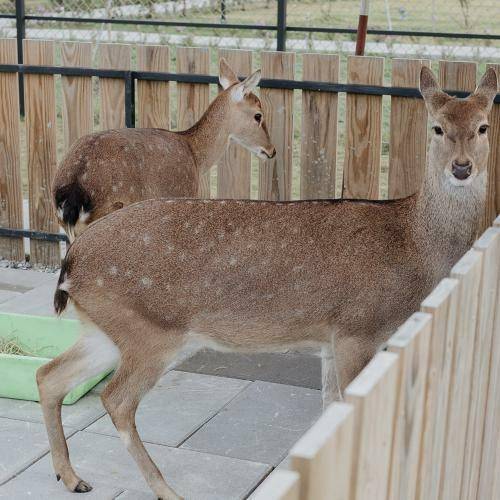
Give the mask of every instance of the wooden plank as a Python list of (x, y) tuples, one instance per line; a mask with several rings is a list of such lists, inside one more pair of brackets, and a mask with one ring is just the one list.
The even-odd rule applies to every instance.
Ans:
[(344, 403), (332, 403), (313, 426), (294, 446), (290, 452), (291, 468), (299, 473), (301, 479), (300, 484), (300, 498), (304, 500), (344, 500), (349, 498), (351, 482), (350, 478), (352, 458), (353, 430), (354, 418), (353, 407)]
[[(137, 94), (138, 126), (142, 128), (155, 128), (170, 129), (169, 82), (151, 81), (138, 80), (137, 85)], [(137, 67), (139, 71), (165, 72), (169, 72), (170, 64), (169, 46), (141, 45), (137, 47)]]
[(477, 497), (481, 461), (485, 416), (488, 388), (490, 376), (490, 364), (493, 345), (493, 331), (497, 301), (497, 290), (500, 279), (500, 231), (490, 227), (474, 244), (473, 248), (482, 254), (482, 273), (479, 296), (477, 315), (473, 365), (471, 394), (469, 402), (469, 410), (463, 470), (461, 498), (465, 500)]
[(300, 476), (295, 472), (282, 469), (277, 469), (263, 482), (250, 498), (253, 500), (300, 500)]
[[(489, 116), (489, 121), (490, 127), (488, 131), (490, 148), (488, 166), (488, 178), (487, 197), (484, 217), (482, 227), (484, 229), (491, 225), (492, 221), (500, 211), (500, 103), (494, 103)], [(490, 64), (486, 66), (495, 68), (498, 80), (500, 81), (500, 64)]]
[(450, 385), (445, 447), (443, 457), (443, 476), (441, 482), (440, 498), (460, 499), (462, 471), (464, 459), (469, 402), (471, 395), (471, 382), (473, 363), (473, 351), (475, 342), (476, 322), (480, 281), (481, 277), (482, 256), (480, 252), (469, 250), (452, 269), (451, 277), (459, 281), (459, 295), (452, 370)]
[[(125, 127), (125, 83), (123, 79), (103, 78), (99, 78), (100, 100), (100, 127), (102, 130), (122, 128)], [(99, 64), (99, 68), (104, 69), (109, 69), (126, 70), (130, 69), (131, 47), (125, 44), (99, 44), (98, 48)]]
[[(61, 76), (62, 98), (62, 110), (64, 142), (64, 149), (66, 152), (74, 141), (84, 135), (91, 133), (93, 129), (92, 77), (87, 77), (77, 76), (75, 77)], [(92, 67), (92, 43), (86, 43), (62, 42), (61, 47), (61, 65), (69, 67)]]
[[(52, 232), (57, 232), (59, 228), (53, 210), (51, 195), (51, 184), (56, 168), (56, 112), (54, 75), (44, 75), (26, 74), (25, 79), (25, 85), (24, 89), (29, 188), (29, 217), (31, 229)], [(54, 66), (54, 43), (48, 41), (24, 40), (24, 63), (28, 65), (39, 65)], [(33, 263), (51, 266), (56, 266), (60, 264), (60, 252), (59, 243), (36, 240), (31, 240), (30, 247), (30, 258)]]
[[(286, 200), (291, 198), (293, 138), (293, 90), (273, 89), (261, 89), (261, 98), (271, 140), (275, 146), (277, 154), (273, 159), (260, 161), (259, 180), (259, 199), (274, 200)], [(289, 79), (294, 79), (295, 71), (295, 54), (282, 52), (262, 52), (261, 56), (262, 72), (262, 78)]]
[[(0, 73), (0, 227), (9, 228), (23, 228), (22, 205), (22, 193), (20, 169), (19, 98), (18, 78), (16, 73)], [(0, 238), (0, 257), (9, 260), (20, 261), (24, 259), (23, 238)], [(17, 64), (17, 47), (15, 39), (0, 39), (0, 64)]]
[(388, 484), (390, 469), (391, 447), (393, 435), (396, 399), (398, 390), (399, 361), (397, 354), (386, 352), (379, 352), (345, 390), (346, 402), (354, 406), (355, 417), (351, 480), (350, 500), (386, 500), (388, 493)]
[(476, 86), (476, 77), (477, 65), (473, 62), (451, 61), (439, 61), (439, 83), (441, 87), (446, 90), (455, 90), (472, 92)]
[[(338, 94), (334, 93), (311, 91), (302, 91), (301, 185), (301, 199), (334, 198), (335, 194), (337, 139), (338, 103)], [(303, 80), (310, 81), (319, 81), (335, 83), (339, 81), (339, 56), (323, 54), (303, 54)]]
[[(391, 100), (389, 175), (388, 198), (393, 199), (402, 198), (416, 193), (421, 187), (426, 164), (427, 136), (427, 113), (425, 105), (422, 99), (393, 96)], [(392, 59), (392, 85), (398, 87), (419, 88), (420, 71), (423, 66), (430, 66), (430, 61), (426, 60), (398, 59)]]
[[(251, 153), (235, 143), (231, 143), (218, 164), (217, 181), (217, 198), (228, 198), (243, 199), (250, 198), (251, 188)], [(238, 76), (246, 77), (252, 72), (252, 52), (240, 50), (219, 50), (219, 58), (224, 57)]]
[(422, 433), (427, 376), (429, 347), (432, 315), (420, 312), (412, 315), (397, 331), (388, 341), (388, 350), (399, 356), (399, 391), (396, 407), (396, 413), (391, 463), (391, 471), (389, 483), (389, 499), (393, 500), (408, 499), (414, 499), (416, 493)]
[(422, 441), (416, 497), (419, 500), (438, 500), (441, 477), (441, 472), (446, 435), (447, 413), (454, 344), (459, 293), (459, 281), (445, 277), (422, 303), (421, 310), (432, 316), (432, 332), (430, 339), (427, 382), (424, 408)]
[[(492, 342), (490, 352), (490, 368), (483, 434), (480, 472), (477, 499), (489, 498), (496, 499), (500, 498), (500, 481), (498, 472), (500, 467), (500, 284), (497, 280), (495, 317), (492, 334)], [(494, 230), (500, 234), (500, 215), (495, 222)]]
[[(381, 157), (381, 131), (382, 109), (382, 96), (373, 96), (357, 94), (347, 94), (346, 105), (345, 159), (344, 163), (343, 198), (354, 198), (375, 199), (379, 198), (379, 177)], [(383, 85), (384, 65), (384, 57), (348, 56), (347, 82), (354, 84)]]
[[(209, 84), (199, 84), (177, 83), (177, 101), (178, 105), (177, 112), (177, 125), (179, 130), (184, 130), (189, 128), (195, 124), (201, 117), (209, 106)], [(177, 47), (177, 73), (202, 74), (209, 74), (210, 70), (209, 50), (205, 48)], [(202, 198), (210, 198), (210, 170), (200, 175), (199, 196)]]

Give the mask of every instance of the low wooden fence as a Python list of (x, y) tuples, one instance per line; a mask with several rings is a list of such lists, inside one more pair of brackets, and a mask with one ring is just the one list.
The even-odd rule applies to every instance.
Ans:
[[(22, 228), (23, 184), (28, 202), (32, 262), (50, 265), (59, 264), (58, 227), (51, 203), (50, 188), (57, 161), (75, 139), (94, 130), (130, 126), (169, 128), (174, 120), (178, 130), (190, 127), (208, 107), (211, 85), (216, 84), (214, 60), (223, 55), (241, 76), (250, 74), (254, 59), (259, 59), (263, 77), (260, 93), (277, 155), (275, 159), (259, 162), (256, 194), (252, 192), (251, 156), (232, 144), (216, 169), (217, 180), (211, 191), (208, 175), (202, 179), (201, 196), (273, 199), (291, 199), (293, 177), (301, 182), (294, 195), (303, 198), (342, 197), (379, 199), (384, 184), (385, 197), (396, 198), (414, 193), (419, 185), (426, 159), (427, 113), (417, 90), (419, 70), (425, 60), (395, 59), (391, 61), (391, 87), (384, 86), (384, 58), (349, 56), (345, 69), (337, 55), (264, 52), (258, 54), (240, 50), (221, 50), (216, 54), (205, 48), (175, 48), (176, 73), (170, 73), (174, 51), (166, 46), (134, 46), (123, 44), (55, 43), (48, 41), (24, 40), (24, 66), (17, 65), (16, 39), (0, 39), (0, 255), (14, 261), (24, 257), (23, 241), (18, 230)], [(500, 98), (498, 95), (491, 116), (491, 140), (489, 196), (485, 219), (486, 228), (500, 209)], [(442, 86), (462, 94), (474, 90), (478, 66), (472, 62), (441, 61), (437, 69)], [(24, 73), (25, 120), (19, 118), (18, 73)], [(382, 153), (383, 135), (390, 151)], [(97, 68), (93, 67), (93, 49), (97, 51)], [(94, 89), (98, 89), (98, 102), (94, 105)], [(382, 119), (383, 111), (387, 117), (385, 130)], [(344, 69), (347, 83), (340, 83)]]
[(346, 390), (345, 403), (333, 403), (290, 452), (291, 471), (275, 470), (252, 496), (252, 500), (495, 500), (500, 499), (500, 216), (492, 227), (487, 229), (474, 245), (453, 268), (449, 278), (445, 278), (422, 303), (420, 312), (413, 314), (389, 340), (387, 350), (377, 354)]

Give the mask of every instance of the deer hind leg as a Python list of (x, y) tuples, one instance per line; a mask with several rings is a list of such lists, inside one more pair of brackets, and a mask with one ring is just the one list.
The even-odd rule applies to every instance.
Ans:
[(141, 336), (133, 345), (123, 346), (120, 366), (101, 396), (103, 403), (111, 418), (122, 440), (137, 464), (150, 487), (158, 498), (164, 500), (179, 500), (180, 498), (167, 484), (162, 475), (144, 447), (136, 428), (135, 416), (138, 405), (145, 394), (153, 387), (164, 371), (166, 365), (171, 362), (179, 346), (179, 341), (182, 336), (182, 332), (163, 332), (161, 337), (156, 336), (156, 344), (150, 327), (147, 339)]
[(340, 382), (337, 367), (337, 361), (335, 354), (334, 335), (332, 335), (332, 339), (330, 343), (322, 347), (321, 354), (322, 389), (323, 412), (332, 402), (342, 400), (342, 393), (340, 387)]
[(119, 351), (113, 342), (103, 333), (87, 325), (81, 337), (74, 346), (42, 367), (37, 372), (37, 380), (40, 396), (40, 401), (48, 434), (53, 464), (57, 479), (61, 479), (69, 490), (75, 492), (86, 492), (92, 489), (90, 485), (78, 477), (71, 466), (66, 440), (64, 434), (61, 417), (61, 407), (64, 397), (75, 387), (92, 377), (115, 366), (119, 359)]

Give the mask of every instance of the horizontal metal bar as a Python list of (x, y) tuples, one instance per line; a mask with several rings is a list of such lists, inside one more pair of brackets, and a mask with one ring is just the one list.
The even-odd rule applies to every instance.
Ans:
[[(387, 30), (372, 29), (368, 29), (366, 33), (373, 35), (400, 36), (430, 37), (439, 38), (452, 38), (475, 39), (491, 39), (495, 40), (500, 39), (500, 34), (461, 33), (432, 32), (428, 31)], [(287, 31), (300, 32), (334, 33), (355, 34), (357, 33), (357, 29), (353, 28), (338, 28), (318, 27), (296, 26), (287, 26)]]
[(0, 228), (0, 237), (22, 237), (39, 240), (48, 241), (58, 242), (62, 241), (68, 243), (69, 241), (66, 235), (62, 233), (52, 233), (40, 231), (22, 229)]
[[(27, 74), (39, 74), (73, 76), (92, 76), (110, 78), (120, 78), (125, 79), (129, 77), (136, 80), (165, 81), (172, 81), (184, 83), (217, 84), (219, 79), (215, 76), (193, 74), (152, 72), (117, 70), (111, 70), (88, 68), (49, 66), (40, 66), (5, 64), (0, 64), (0, 72), (17, 72)], [(357, 84), (350, 84), (323, 82), (289, 80), (285, 79), (261, 79), (259, 87), (263, 88), (318, 91), (338, 93), (343, 92), (369, 95), (409, 97), (421, 98), (419, 89), (411, 88), (377, 86)], [(445, 90), (450, 94), (459, 97), (466, 97), (469, 93), (461, 91)], [(495, 103), (500, 103), (500, 93), (495, 97)]]
[(267, 25), (262, 25), (219, 23), (189, 22), (136, 19), (96, 18), (75, 17), (53, 16), (26, 15), (24, 19), (32, 21), (52, 21), (76, 23), (110, 24), (127, 25), (138, 25), (161, 26), (167, 26), (193, 28), (215, 28), (232, 29), (255, 30), (266, 30), (273, 31), (277, 30), (277, 26)]
[(16, 19), (16, 14), (0, 14), (0, 18), (9, 19)]

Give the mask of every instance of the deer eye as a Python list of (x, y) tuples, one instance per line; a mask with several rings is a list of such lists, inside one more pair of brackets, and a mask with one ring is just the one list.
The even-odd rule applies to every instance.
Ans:
[(488, 126), (488, 125), (484, 124), (486, 125), (481, 125), (478, 130), (479, 134), (485, 134), (487, 132)]
[(259, 123), (260, 123), (262, 118), (262, 114), (260, 113), (256, 113), (254, 116), (254, 117), (258, 124)]
[(444, 133), (442, 128), (438, 126), (433, 126), (435, 127), (432, 127), (434, 131), (436, 134), (437, 135), (443, 135)]

